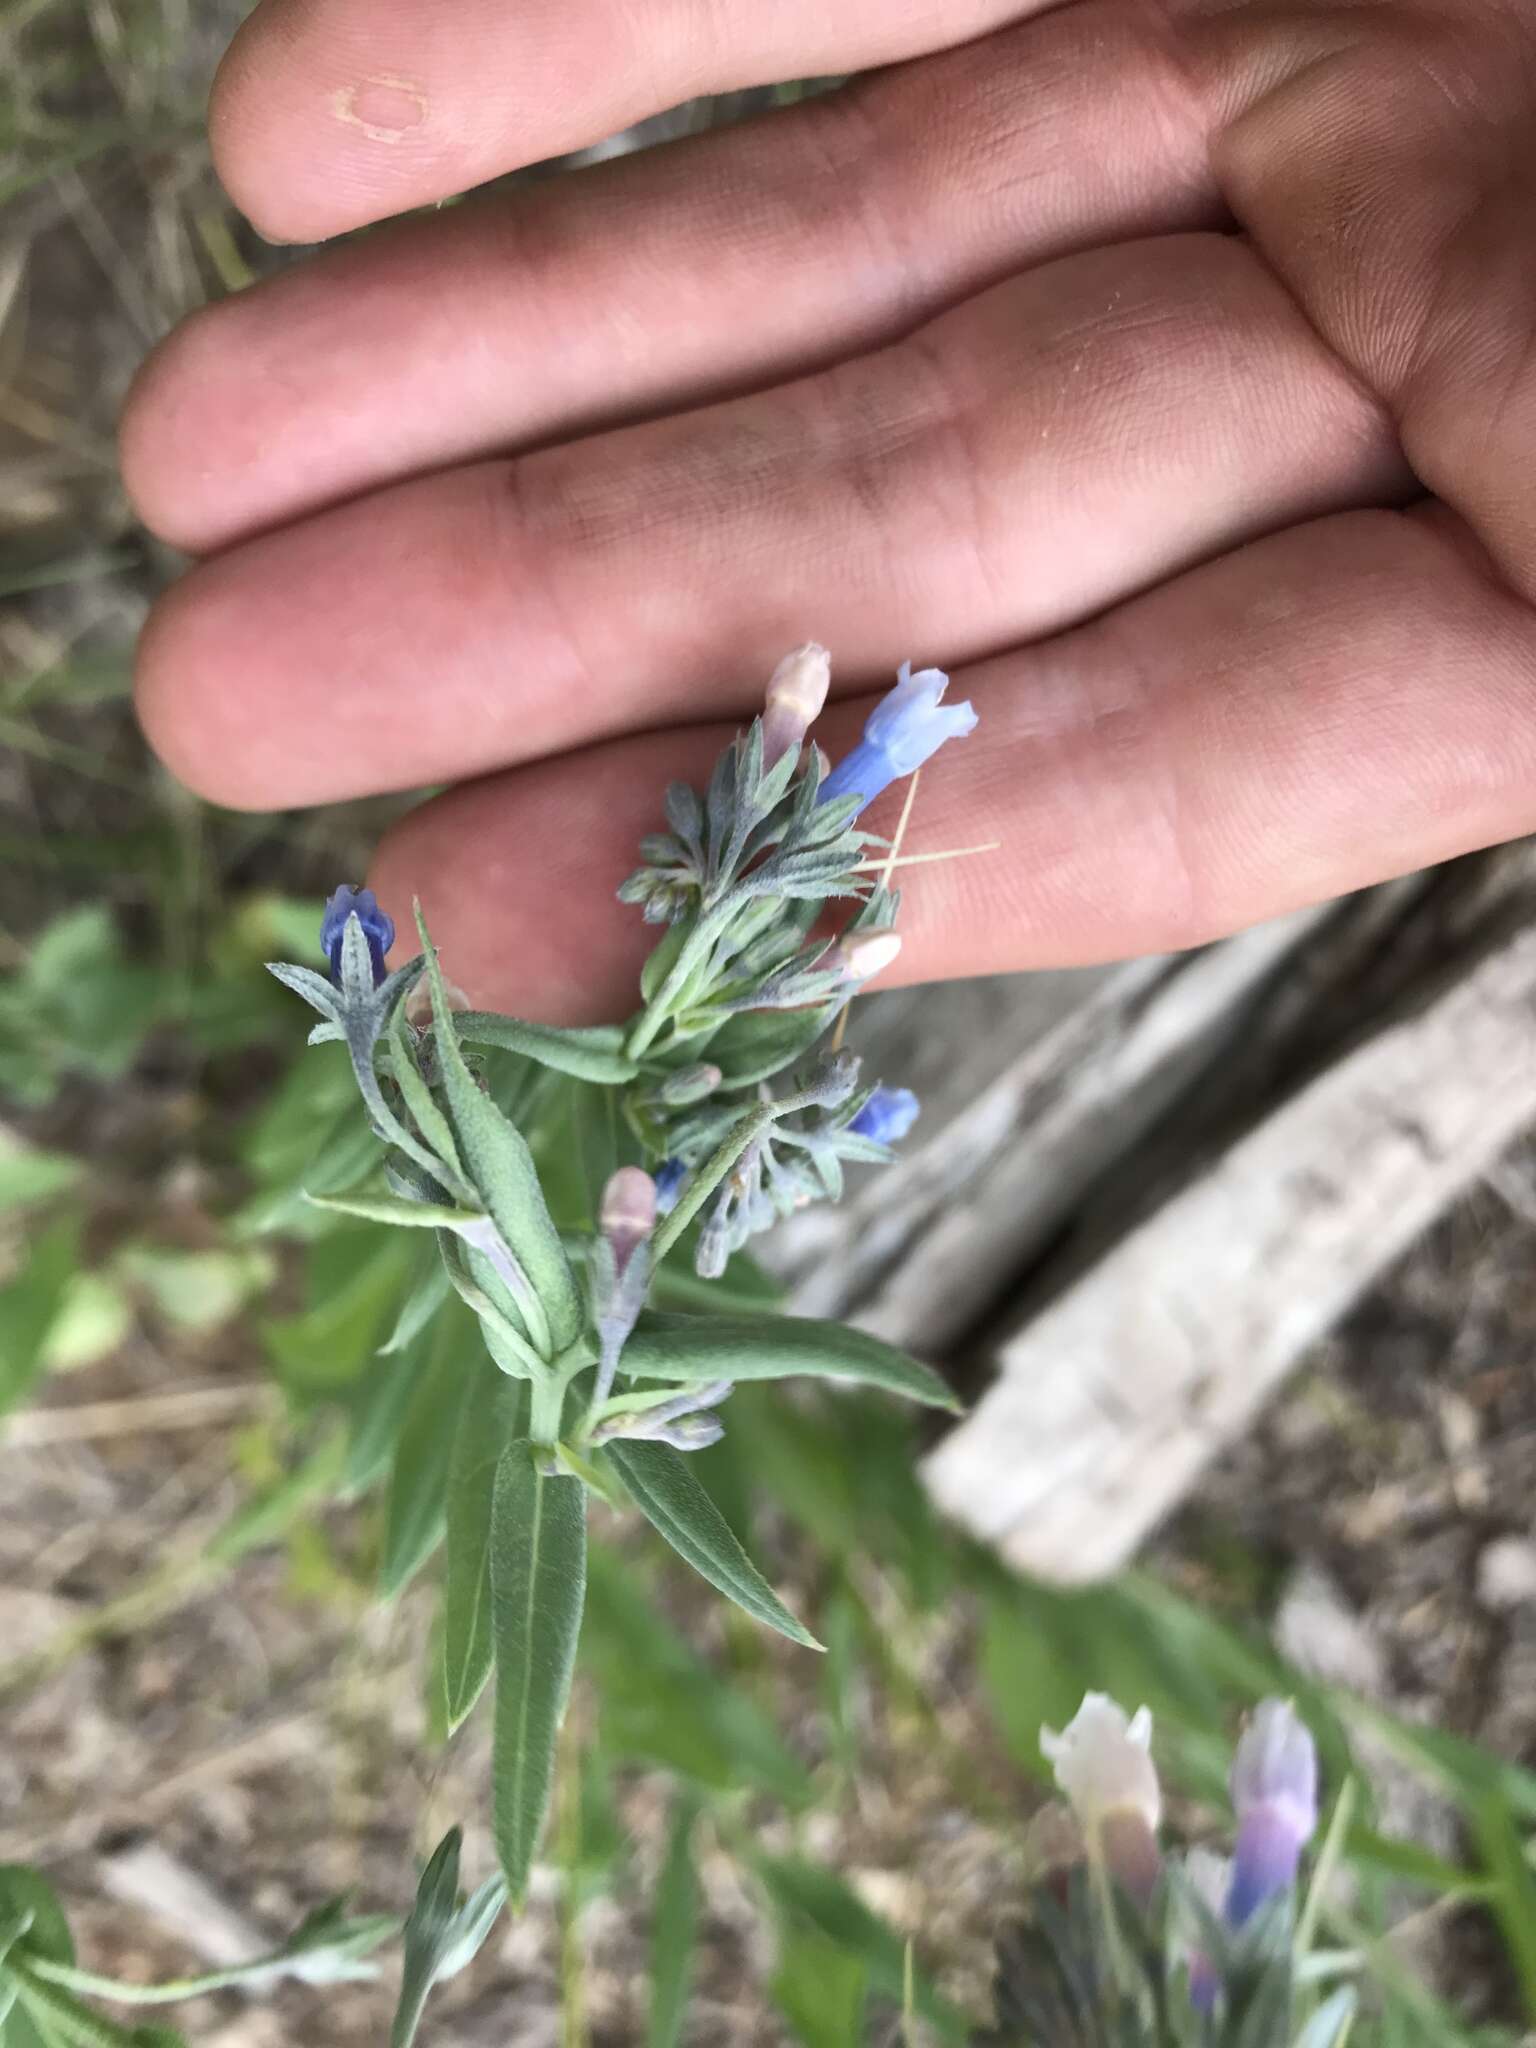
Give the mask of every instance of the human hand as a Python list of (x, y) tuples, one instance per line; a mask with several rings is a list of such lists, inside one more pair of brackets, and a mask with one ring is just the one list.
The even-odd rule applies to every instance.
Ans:
[[(320, 240), (593, 139), (669, 102), (751, 81), (887, 66), (848, 89), (742, 126), (383, 230), (194, 316), (150, 359), (123, 421), (124, 471), (147, 523), (208, 561), (161, 601), (142, 643), (140, 715), (166, 761), (215, 801), (263, 808), (460, 781), (394, 829), (370, 878), (391, 903), (420, 893), (453, 975), (481, 1002), (571, 1021), (619, 1009), (650, 936), (612, 897), (667, 778), (705, 765), (784, 649), (812, 636), (832, 646), (840, 684), (874, 692), (902, 657), (951, 667), (983, 726), (924, 775), (912, 844), (1003, 843), (997, 854), (919, 869), (903, 914), (907, 979), (1077, 961), (1193, 943), (1277, 911), (1523, 831), (1536, 822), (1536, 190), (1536, 8), (1530, 1), (1078, 0), (1041, 14), (1013, 0), (524, 0), (263, 0), (225, 60), (211, 111), (216, 161), (235, 200), (271, 235)], [(833, 747), (855, 733), (868, 696), (824, 719)]]

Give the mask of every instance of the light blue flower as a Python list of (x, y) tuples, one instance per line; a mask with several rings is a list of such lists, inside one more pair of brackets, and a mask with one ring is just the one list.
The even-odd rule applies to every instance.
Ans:
[(657, 1213), (666, 1216), (676, 1206), (689, 1170), (679, 1158), (669, 1158), (662, 1161), (655, 1170), (654, 1179)]
[(979, 722), (970, 702), (945, 705), (941, 703), (949, 678), (937, 668), (912, 673), (910, 663), (903, 663), (896, 683), (866, 719), (863, 739), (831, 771), (820, 786), (819, 803), (858, 794), (861, 810), (893, 781), (905, 777), (924, 764), (948, 739), (967, 736)]
[(920, 1113), (919, 1099), (911, 1089), (877, 1086), (849, 1125), (850, 1131), (883, 1145), (892, 1145), (906, 1136)]
[(1231, 1773), (1231, 1791), (1239, 1824), (1225, 1918), (1233, 1928), (1242, 1927), (1266, 1901), (1295, 1883), (1301, 1852), (1314, 1833), (1318, 1821), (1317, 1756), (1313, 1739), (1289, 1702), (1269, 1698), (1258, 1706), (1240, 1741)]
[(349, 918), (356, 914), (368, 944), (376, 987), (386, 979), (385, 957), (395, 940), (395, 924), (378, 904), (375, 893), (368, 889), (357, 890), (341, 884), (326, 903), (320, 934), (320, 944), (330, 963), (333, 978), (339, 985), (344, 937)]

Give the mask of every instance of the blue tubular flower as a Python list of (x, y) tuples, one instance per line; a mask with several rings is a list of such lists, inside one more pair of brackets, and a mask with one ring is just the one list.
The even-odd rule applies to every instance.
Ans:
[(831, 771), (820, 786), (819, 803), (858, 794), (861, 810), (893, 781), (911, 774), (928, 760), (948, 739), (967, 736), (979, 721), (970, 702), (947, 705), (940, 703), (949, 680), (944, 672), (932, 668), (912, 674), (910, 662), (902, 664), (896, 684), (877, 705), (865, 723), (863, 739)]
[(1315, 1830), (1318, 1818), (1317, 1759), (1314, 1741), (1289, 1702), (1272, 1699), (1260, 1703), (1239, 1743), (1232, 1770), (1231, 1789), (1239, 1825), (1224, 1916), (1231, 1927), (1241, 1928), (1267, 1900), (1295, 1883), (1301, 1852)]
[(920, 1113), (920, 1102), (911, 1089), (878, 1086), (848, 1126), (850, 1130), (879, 1144), (890, 1145), (905, 1137)]
[(330, 963), (333, 980), (340, 981), (343, 941), (349, 917), (356, 914), (369, 947), (376, 987), (386, 978), (385, 957), (395, 938), (394, 922), (380, 907), (374, 893), (368, 889), (355, 890), (348, 885), (340, 885), (327, 902), (321, 926), (320, 943)]
[(661, 1215), (669, 1214), (676, 1204), (688, 1175), (688, 1168), (678, 1158), (668, 1158), (660, 1163), (654, 1174), (655, 1195), (657, 1212)]

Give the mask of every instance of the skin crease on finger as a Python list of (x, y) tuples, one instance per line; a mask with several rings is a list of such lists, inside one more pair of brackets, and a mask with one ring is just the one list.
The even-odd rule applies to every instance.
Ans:
[[(1536, 619), (1494, 576), (1483, 551), (1454, 517), (1428, 505), (1409, 515), (1362, 511), (1314, 521), (1200, 568), (1061, 638), (956, 673), (949, 694), (974, 701), (981, 725), (924, 770), (906, 850), (925, 853), (997, 840), (997, 851), (903, 871), (903, 954), (883, 983), (1081, 963), (1192, 945), (1261, 919), (1530, 829), (1536, 808)], [(476, 1002), (562, 1023), (623, 1015), (654, 933), (612, 898), (642, 832), (657, 827), (663, 783), (680, 772), (701, 779), (729, 727), (621, 740), (463, 787), (408, 815), (382, 846), (369, 880), (397, 913), (419, 895), (450, 971)], [(865, 707), (841, 704), (817, 728), (834, 758), (851, 742)], [(869, 819), (888, 832), (901, 796), (890, 792)]]
[(161, 603), (140, 646), (139, 713), (156, 747), (188, 783), (222, 803), (258, 807), (311, 802), (477, 773), (622, 729), (747, 708), (753, 683), (814, 616), (853, 684), (936, 642), (950, 660), (1058, 629), (1232, 542), (1335, 506), (1373, 502), (1405, 488), (1389, 426), (1323, 352), (1240, 241), (1207, 236), (1144, 241), (1065, 260), (986, 293), (884, 354), (768, 394), (524, 458), (403, 485), (251, 543), (197, 570)]
[(174, 544), (199, 553), (403, 475), (725, 396), (888, 341), (987, 284), (1087, 244), (1224, 223), (1199, 124), (1180, 115), (1165, 56), (1145, 17), (1116, 0), (1084, 3), (771, 115), (406, 223), (327, 253), (197, 312), (150, 357), (125, 408), (121, 438), (125, 481), (144, 521)]

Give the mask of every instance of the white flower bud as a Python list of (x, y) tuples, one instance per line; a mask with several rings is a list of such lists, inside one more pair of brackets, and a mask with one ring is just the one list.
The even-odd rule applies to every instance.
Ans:
[(837, 962), (848, 977), (861, 983), (872, 979), (892, 965), (902, 950), (902, 937), (894, 930), (858, 934), (840, 941), (834, 952)]
[(830, 655), (825, 647), (810, 641), (784, 657), (775, 668), (767, 686), (763, 727), (764, 765), (770, 769), (785, 753), (802, 745), (809, 727), (825, 705), (830, 685)]

